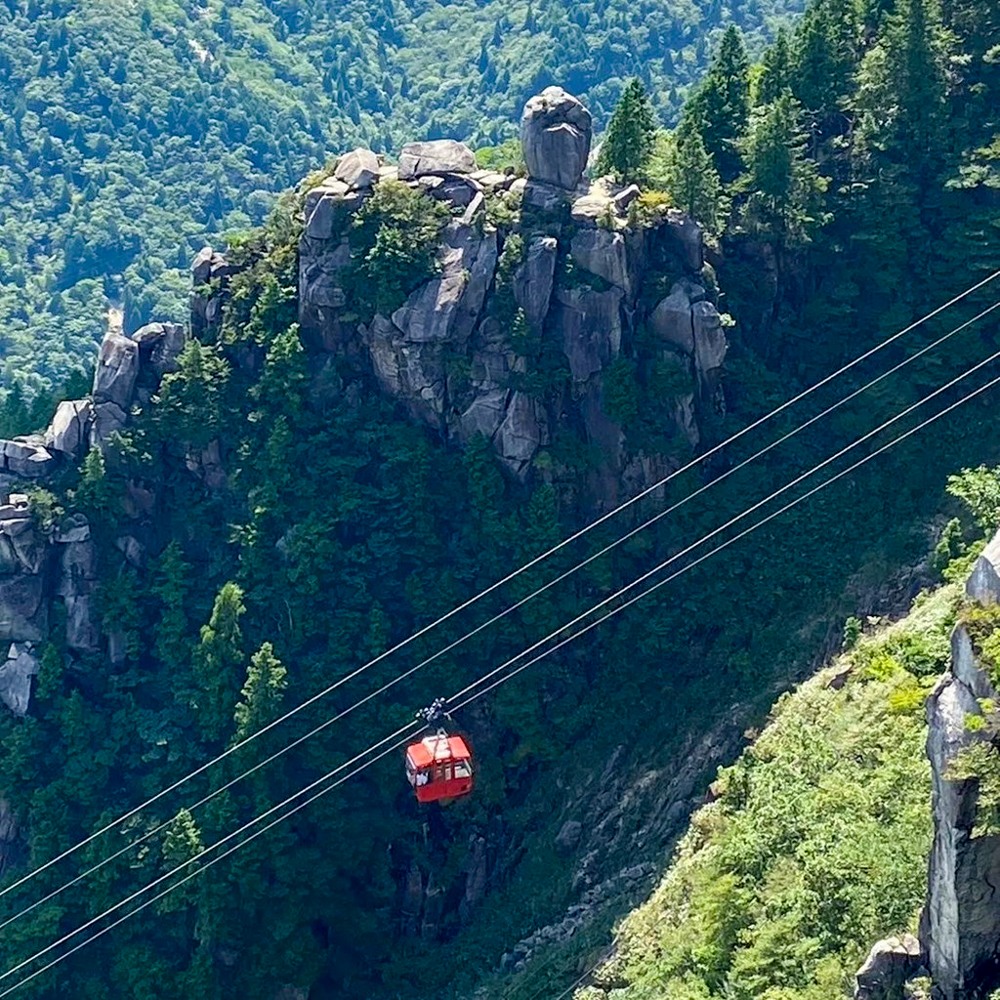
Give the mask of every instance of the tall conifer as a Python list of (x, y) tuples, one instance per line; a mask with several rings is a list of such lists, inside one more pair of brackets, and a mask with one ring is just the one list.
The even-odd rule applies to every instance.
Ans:
[(597, 169), (600, 174), (613, 174), (619, 179), (626, 182), (638, 180), (652, 153), (656, 129), (655, 118), (647, 95), (640, 81), (635, 77), (627, 85), (611, 119), (608, 129), (601, 146)]

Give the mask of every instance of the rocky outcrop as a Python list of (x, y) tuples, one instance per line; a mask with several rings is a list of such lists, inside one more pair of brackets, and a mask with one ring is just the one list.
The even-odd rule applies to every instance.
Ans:
[(221, 325), (224, 305), (228, 298), (228, 287), (230, 279), (236, 270), (223, 255), (206, 246), (196, 256), (192, 264), (193, 286), (190, 301), (191, 333), (197, 338), (218, 330)]
[[(976, 743), (987, 745), (992, 739), (991, 725), (967, 725), (968, 717), (983, 717), (986, 699), (1000, 700), (989, 674), (979, 665), (968, 629), (961, 624), (952, 635), (952, 658), (949, 672), (941, 679), (929, 699), (927, 752), (931, 764), (934, 837), (929, 863), (928, 896), (921, 923), (921, 940), (938, 997), (953, 1000), (979, 995), (979, 990), (1000, 980), (1000, 909), (995, 888), (1000, 885), (1000, 836), (978, 828), (978, 781), (957, 770), (964, 752)], [(995, 537), (977, 561), (966, 585), (967, 597), (983, 606), (1000, 605), (1000, 536)]]
[(903, 1000), (905, 982), (919, 973), (922, 963), (922, 954), (919, 941), (912, 934), (905, 934), (901, 937), (891, 937), (878, 942), (872, 948), (865, 962), (857, 972), (854, 994), (855, 1000)]
[(715, 395), (728, 346), (720, 315), (713, 303), (707, 301), (705, 288), (687, 278), (674, 284), (669, 293), (654, 309), (650, 318), (650, 326), (658, 337), (692, 362), (702, 399), (708, 402)]
[(521, 140), (529, 177), (537, 181), (572, 191), (579, 184), (589, 156), (592, 137), (592, 117), (581, 102), (559, 87), (550, 87), (527, 102), (521, 121)]
[[(334, 175), (306, 194), (299, 271), (299, 322), (307, 348), (321, 356), (336, 352), (367, 363), (384, 392), (400, 401), (411, 414), (445, 436), (465, 443), (478, 434), (489, 439), (499, 460), (516, 479), (528, 480), (538, 455), (556, 436), (556, 425), (575, 424), (602, 461), (590, 479), (591, 502), (598, 508), (614, 504), (623, 489), (646, 485), (642, 478), (656, 464), (628, 451), (628, 441), (605, 407), (603, 379), (634, 331), (646, 323), (662, 334), (661, 364), (679, 368), (674, 420), (679, 439), (695, 444), (699, 440), (698, 415), (703, 406), (714, 405), (726, 346), (721, 320), (702, 283), (703, 252), (701, 227), (674, 209), (629, 225), (629, 207), (641, 194), (635, 184), (620, 190), (607, 179), (580, 185), (591, 142), (591, 117), (579, 101), (555, 87), (527, 103), (521, 127), (528, 178), (477, 170), (471, 150), (450, 140), (404, 146), (398, 170), (379, 166), (366, 151), (353, 151), (339, 161)], [(390, 177), (449, 205), (453, 218), (445, 229), (437, 275), (414, 290), (399, 308), (361, 323), (348, 312), (343, 276), (351, 264), (349, 220), (376, 186)], [(565, 399), (558, 400), (524, 381), (538, 361), (514, 335), (523, 328), (538, 341), (559, 346), (570, 377)], [(654, 311), (638, 296), (645, 280), (673, 279), (672, 293)], [(488, 202), (496, 206), (512, 220), (491, 225)]]

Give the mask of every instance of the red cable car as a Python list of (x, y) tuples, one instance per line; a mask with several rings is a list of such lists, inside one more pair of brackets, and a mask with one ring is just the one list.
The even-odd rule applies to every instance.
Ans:
[(406, 753), (406, 773), (408, 781), (413, 788), (418, 802), (425, 803), (455, 799), (472, 793), (474, 781), (471, 753), (464, 739), (459, 736), (450, 736), (441, 728), (437, 733), (426, 736), (418, 742), (408, 745)]

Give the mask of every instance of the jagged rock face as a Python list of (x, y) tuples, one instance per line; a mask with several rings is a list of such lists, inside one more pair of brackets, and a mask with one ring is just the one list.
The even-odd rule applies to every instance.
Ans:
[(209, 247), (205, 247), (196, 256), (192, 264), (193, 288), (190, 299), (191, 330), (195, 338), (217, 330), (221, 324), (224, 304), (227, 298), (228, 282), (236, 270), (223, 255), (214, 251)]
[(705, 288), (686, 279), (676, 283), (671, 289), (670, 294), (657, 305), (650, 316), (650, 325), (654, 333), (665, 343), (670, 345), (684, 356), (692, 359), (703, 399), (710, 399), (717, 390), (720, 373), (728, 347), (720, 316), (715, 306), (705, 298)]
[[(928, 896), (921, 923), (921, 941), (938, 995), (945, 1000), (956, 1000), (973, 994), (983, 982), (997, 979), (1000, 944), (1000, 909), (994, 897), (994, 887), (1000, 884), (1000, 835), (974, 835), (978, 794), (976, 780), (956, 780), (949, 774), (962, 749), (987, 736), (966, 726), (966, 716), (982, 716), (981, 699), (1000, 699), (987, 673), (978, 664), (968, 632), (960, 625), (952, 636), (952, 666), (929, 697), (927, 753), (931, 764), (934, 837), (929, 864)], [(967, 583), (967, 596), (984, 605), (1000, 604), (1000, 535), (994, 538), (976, 564)]]
[[(414, 290), (393, 315), (378, 315), (361, 325), (348, 312), (342, 284), (352, 253), (344, 232), (371, 189), (350, 187), (362, 155), (357, 151), (340, 160), (345, 169), (306, 195), (299, 275), (299, 319), (305, 345), (312, 352), (342, 353), (369, 365), (384, 392), (399, 400), (414, 417), (462, 443), (482, 434), (510, 474), (525, 482), (540, 450), (555, 438), (558, 421), (572, 420), (603, 460), (585, 491), (585, 502), (603, 509), (615, 502), (627, 480), (630, 485), (656, 464), (629, 453), (620, 426), (608, 416), (603, 397), (603, 370), (619, 356), (628, 334), (646, 321), (663, 328), (664, 358), (676, 356), (692, 392), (679, 393), (675, 408), (677, 429), (690, 443), (698, 442), (697, 414), (714, 396), (727, 345), (719, 316), (699, 282), (703, 261), (701, 228), (674, 209), (649, 229), (625, 224), (629, 206), (640, 193), (634, 185), (618, 191), (605, 180), (576, 191), (590, 147), (591, 116), (576, 99), (553, 87), (527, 104), (522, 130), (529, 179), (476, 170), (470, 149), (451, 140), (405, 146), (397, 173), (368, 164), (365, 182), (375, 186), (391, 176), (450, 206), (452, 211), (439, 254), (439, 273)], [(572, 379), (563, 402), (525, 392), (517, 378), (530, 374), (531, 358), (518, 354), (511, 306), (498, 304), (511, 294), (530, 334), (561, 349)], [(485, 201), (500, 192), (508, 210), (520, 204), (524, 218), (524, 255), (503, 278), (511, 287), (498, 289), (498, 263), (516, 230), (490, 224)], [(638, 294), (649, 271), (677, 280), (669, 301), (652, 317)], [(557, 278), (561, 258), (566, 260), (566, 278)]]
[(95, 372), (92, 394), (95, 404), (110, 402), (125, 410), (130, 405), (139, 371), (139, 348), (136, 342), (115, 331), (107, 333), (102, 343)]
[(38, 672), (39, 664), (34, 645), (29, 643), (11, 643), (7, 652), (5, 661), (0, 667), (0, 699), (16, 716), (24, 716), (27, 712), (30, 700), (31, 688), (31, 680)]
[(554, 237), (534, 237), (528, 248), (525, 261), (514, 274), (513, 287), (514, 296), (519, 307), (524, 310), (526, 320), (530, 329), (540, 329), (548, 313), (554, 281), (558, 252), (558, 242)]
[(592, 136), (592, 117), (581, 102), (559, 87), (550, 87), (528, 101), (521, 119), (521, 137), (529, 178), (564, 189), (574, 189), (579, 183), (588, 160)]

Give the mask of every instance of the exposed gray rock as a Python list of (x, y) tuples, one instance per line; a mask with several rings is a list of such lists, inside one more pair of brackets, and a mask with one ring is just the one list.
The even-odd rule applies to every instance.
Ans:
[(623, 296), (622, 290), (614, 287), (604, 292), (583, 288), (556, 288), (555, 300), (554, 326), (563, 350), (569, 362), (572, 379), (577, 382), (585, 382), (617, 356), (620, 350), (622, 331), (620, 309)]
[(571, 853), (579, 845), (582, 835), (583, 828), (582, 823), (576, 820), (567, 820), (561, 828), (555, 839), (555, 845), (558, 852), (564, 854)]
[(10, 520), (0, 523), (0, 533), (10, 541), (18, 563), (18, 572), (29, 574), (37, 574), (42, 571), (48, 552), (48, 541), (36, 527), (33, 520), (29, 517), (17, 520)]
[(916, 975), (920, 968), (922, 957), (919, 941), (912, 934), (905, 934), (901, 937), (891, 937), (877, 942), (871, 950), (865, 962), (857, 972), (854, 994), (855, 1000), (903, 1000), (903, 987), (906, 980)]
[(376, 154), (367, 149), (359, 148), (346, 154), (340, 158), (334, 175), (335, 179), (344, 183), (349, 188), (370, 188), (377, 182), (380, 176), (380, 166)]
[(64, 401), (59, 404), (45, 435), (46, 449), (78, 457), (89, 443), (89, 427), (93, 414), (93, 408), (90, 399), (82, 400)]
[(694, 355), (694, 334), (691, 310), (691, 302), (685, 291), (675, 287), (668, 296), (657, 305), (650, 317), (650, 326), (656, 336), (689, 355)]
[(81, 594), (66, 598), (65, 602), (67, 614), (66, 627), (66, 641), (68, 648), (76, 652), (93, 653), (99, 651), (101, 635), (94, 600), (90, 594)]
[(600, 228), (578, 230), (571, 240), (570, 251), (577, 264), (585, 270), (602, 278), (610, 284), (630, 293), (632, 284), (629, 268), (629, 257), (625, 238), (622, 234)]
[(696, 448), (700, 442), (700, 431), (697, 421), (695, 407), (695, 394), (685, 394), (677, 398), (675, 406), (674, 419), (677, 426), (692, 448)]
[(24, 716), (27, 712), (30, 703), (31, 687), (31, 678), (38, 674), (39, 662), (34, 652), (34, 647), (28, 643), (11, 643), (7, 652), (6, 660), (0, 666), (0, 699), (16, 716)]
[(414, 180), (422, 176), (440, 174), (471, 174), (476, 171), (475, 157), (471, 149), (463, 143), (448, 139), (407, 144), (402, 149), (399, 160), (399, 179), (404, 180)]
[(704, 236), (700, 225), (689, 216), (677, 209), (672, 208), (667, 211), (664, 231), (671, 240), (680, 259), (688, 271), (694, 274), (700, 273), (704, 265)]
[(469, 176), (425, 176), (420, 179), (420, 184), (425, 187), (430, 195), (436, 199), (447, 202), (456, 208), (466, 208), (473, 202), (477, 195), (482, 195), (482, 187)]
[(602, 191), (592, 191), (574, 200), (570, 212), (572, 220), (581, 225), (596, 225), (598, 221), (614, 215), (615, 206), (612, 198)]
[(567, 191), (557, 186), (532, 179), (527, 182), (523, 194), (523, 204), (543, 214), (557, 215), (564, 211), (568, 204)]
[(399, 170), (397, 166), (393, 165), (382, 165), (379, 170), (379, 181), (395, 181), (399, 180)]
[(3, 458), (3, 468), (14, 476), (30, 479), (41, 479), (54, 471), (58, 461), (43, 445), (21, 441), (0, 441), (0, 452)]
[(592, 117), (580, 101), (559, 87), (549, 87), (526, 103), (521, 122), (521, 140), (529, 177), (567, 189), (576, 188), (588, 161), (592, 136)]
[(90, 445), (103, 448), (113, 433), (124, 428), (127, 422), (127, 413), (113, 401), (95, 404), (93, 418), (90, 428)]
[(527, 476), (528, 468), (543, 441), (543, 429), (546, 423), (544, 411), (538, 401), (520, 392), (514, 392), (505, 417), (494, 438), (495, 449), (499, 458), (516, 477), (523, 479)]
[[(987, 673), (978, 664), (970, 637), (963, 625), (953, 632), (951, 667), (932, 692), (927, 705), (928, 723), (927, 751), (931, 766), (934, 837), (929, 861), (928, 894), (921, 921), (920, 936), (935, 987), (943, 1000), (959, 1000), (976, 992), (985, 974), (996, 976), (996, 957), (1000, 948), (1000, 910), (994, 898), (995, 886), (1000, 885), (1000, 836), (977, 833), (978, 782), (974, 779), (954, 780), (952, 768), (964, 747), (989, 738), (988, 728), (974, 731), (966, 726), (967, 716), (982, 716), (981, 698), (1000, 699)], [(967, 591), (983, 604), (998, 604), (996, 579), (1000, 578), (1000, 547), (994, 537), (967, 582)]]
[(113, 402), (126, 412), (131, 404), (136, 381), (139, 371), (139, 347), (134, 341), (117, 332), (111, 331), (103, 339), (100, 350), (94, 379), (92, 395), (95, 404)]
[(453, 222), (446, 230), (446, 244), (441, 257), (442, 265), (441, 274), (415, 291), (393, 315), (393, 323), (401, 332), (405, 340), (414, 343), (440, 343), (454, 339), (462, 340), (468, 337), (479, 315), (495, 269), (497, 254), (496, 233), (492, 232), (480, 236), (472, 227)]
[(477, 397), (460, 418), (459, 432), (461, 440), (467, 443), (478, 433), (491, 440), (505, 418), (508, 398), (508, 390), (500, 389), (491, 391)]
[(989, 542), (973, 566), (965, 588), (967, 596), (973, 600), (985, 605), (1000, 604), (1000, 534), (996, 534)]
[(515, 179), (514, 175), (487, 170), (477, 170), (471, 176), (485, 191), (490, 192), (509, 189)]
[(328, 240), (345, 228), (351, 216), (361, 207), (369, 193), (368, 188), (351, 192), (343, 182), (329, 180), (307, 193), (304, 206), (305, 236), (310, 239), (319, 240)]
[(43, 604), (44, 580), (42, 575), (31, 575), (18, 574), (0, 578), (0, 641), (44, 642), (47, 622), (47, 607)]
[(513, 277), (513, 292), (518, 306), (524, 310), (526, 320), (530, 328), (539, 329), (548, 313), (558, 255), (558, 241), (552, 237), (536, 237), (529, 243), (524, 262), (516, 271)]
[(178, 358), (184, 347), (186, 339), (185, 330), (181, 324), (156, 322), (146, 325), (132, 335), (132, 340), (138, 345), (141, 365), (144, 372), (148, 370), (153, 377), (152, 381), (154, 389), (165, 374), (179, 370)]
[(64, 544), (87, 542), (91, 537), (91, 531), (89, 523), (85, 515), (81, 513), (74, 513), (63, 519), (53, 537), (53, 541)]
[(619, 214), (624, 214), (632, 203), (639, 198), (641, 192), (637, 184), (631, 184), (613, 196), (614, 207)]
[(696, 369), (703, 383), (711, 388), (714, 375), (723, 364), (728, 345), (719, 314), (714, 305), (706, 300), (692, 304), (691, 309), (695, 361)]

